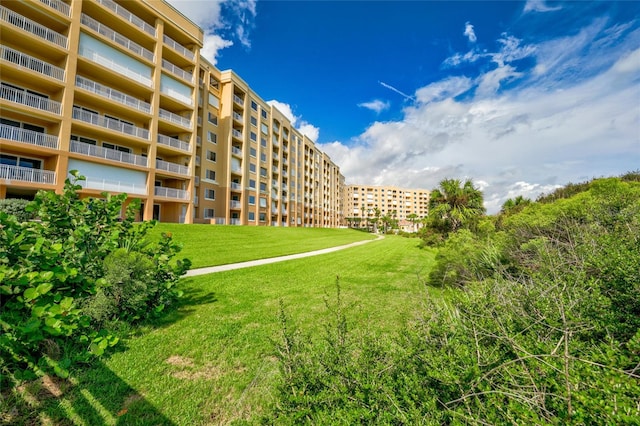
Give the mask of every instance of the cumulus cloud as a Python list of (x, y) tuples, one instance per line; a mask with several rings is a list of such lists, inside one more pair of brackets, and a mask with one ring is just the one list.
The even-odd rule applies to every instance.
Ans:
[[(435, 188), (443, 178), (471, 178), (483, 187), (487, 209), (492, 213), (497, 212), (506, 199), (521, 195), (531, 199), (569, 182), (577, 182), (600, 176), (614, 175), (637, 169), (640, 159), (640, 104), (640, 50), (638, 46), (640, 31), (631, 27), (612, 29), (598, 22), (573, 36), (563, 38), (569, 45), (560, 58), (549, 51), (558, 41), (550, 40), (537, 44), (525, 45), (516, 37), (501, 35), (496, 52), (483, 52), (489, 64), (476, 76), (449, 77), (416, 90), (414, 102), (404, 108), (402, 118), (394, 121), (374, 123), (350, 145), (337, 141), (320, 146), (340, 167), (348, 182), (396, 185), (417, 188)], [(536, 63), (563, 69), (539, 74)], [(529, 57), (534, 65), (519, 67), (516, 60)]]
[(250, 36), (255, 24), (256, 10), (256, 0), (215, 0), (211, 1), (193, 0), (168, 0), (170, 4), (203, 29), (204, 33), (203, 45), (201, 52), (204, 57), (215, 65), (220, 51), (233, 45), (235, 40), (247, 48), (251, 47)]
[(317, 141), (319, 137), (319, 128), (311, 124), (304, 120), (300, 117), (295, 115), (290, 105), (276, 100), (271, 100), (266, 102), (277, 109), (289, 120), (291, 124), (303, 134), (313, 141)]
[(384, 101), (376, 99), (372, 101), (368, 102), (359, 103), (358, 106), (364, 108), (369, 109), (379, 114), (381, 112), (390, 108), (390, 104), (388, 101)]
[(524, 9), (523, 13), (532, 12), (548, 12), (560, 10), (563, 8), (561, 6), (557, 6), (553, 7), (547, 5), (545, 0), (527, 0)]
[(465, 29), (463, 34), (466, 36), (471, 43), (475, 43), (477, 41), (477, 37), (474, 30), (474, 26), (469, 22), (465, 22)]

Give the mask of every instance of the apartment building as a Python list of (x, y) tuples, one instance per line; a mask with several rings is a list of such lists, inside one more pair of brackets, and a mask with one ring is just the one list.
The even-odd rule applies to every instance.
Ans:
[(344, 179), (336, 165), (305, 136), (295, 129), (283, 114), (266, 103), (233, 71), (221, 71), (200, 56), (204, 31), (164, 1), (152, 0), (126, 1), (100, 0), (75, 1), (49, 0), (17, 0), (0, 4), (0, 122), (0, 198), (31, 198), (40, 188), (61, 192), (69, 170), (78, 170), (84, 177), (82, 196), (100, 196), (101, 192), (127, 193), (130, 199), (142, 199), (140, 218), (171, 222), (279, 226), (310, 226), (333, 227), (343, 224), (341, 201)]
[(346, 185), (344, 189), (344, 211), (345, 221), (352, 227), (365, 227), (369, 225), (368, 221), (375, 216), (376, 209), (379, 210), (380, 217), (387, 216), (398, 220), (400, 228), (408, 232), (417, 230), (420, 226), (418, 220), (428, 216), (429, 191), (424, 189), (409, 189), (392, 186), (380, 186)]

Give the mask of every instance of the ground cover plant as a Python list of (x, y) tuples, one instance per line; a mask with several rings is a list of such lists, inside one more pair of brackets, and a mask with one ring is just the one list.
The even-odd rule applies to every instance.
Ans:
[(185, 242), (181, 255), (190, 259), (194, 268), (220, 265), (305, 252), (376, 238), (371, 234), (351, 229), (315, 228), (269, 227), (231, 226), (197, 224), (186, 226), (181, 224), (159, 223), (149, 233), (158, 238), (163, 234), (171, 234), (175, 240)]

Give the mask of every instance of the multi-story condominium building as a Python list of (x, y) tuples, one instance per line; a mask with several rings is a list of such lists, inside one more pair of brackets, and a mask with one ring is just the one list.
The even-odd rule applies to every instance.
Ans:
[(338, 226), (343, 223), (340, 204), (344, 180), (338, 167), (276, 109), (267, 104), (233, 71), (220, 71), (199, 55), (204, 31), (162, 0), (122, 1), (102, 0), (80, 1), (44, 0), (16, 0), (0, 4), (1, 43), (0, 48), (0, 198), (32, 198), (38, 189), (61, 191), (70, 170), (78, 170), (84, 177), (82, 196), (100, 196), (101, 192), (125, 193), (142, 201), (140, 219), (158, 219), (162, 221), (287, 226)]
[(429, 191), (422, 189), (410, 189), (388, 186), (345, 185), (344, 190), (344, 202), (345, 208), (344, 213), (345, 221), (352, 227), (365, 227), (370, 225), (370, 219), (376, 216), (376, 209), (378, 210), (380, 217), (387, 216), (397, 220), (401, 228), (407, 231), (414, 231), (420, 226), (418, 221), (428, 215)]

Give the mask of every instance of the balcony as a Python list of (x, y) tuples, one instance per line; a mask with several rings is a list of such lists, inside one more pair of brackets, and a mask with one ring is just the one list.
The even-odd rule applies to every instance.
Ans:
[(272, 173), (277, 174), (279, 174), (279, 170), (278, 167), (274, 166), (272, 166)]
[(5, 46), (0, 45), (0, 59), (10, 62), (20, 67), (51, 77), (60, 81), (65, 81), (65, 72), (62, 68), (55, 66), (31, 56)]
[(70, 6), (67, 4), (59, 0), (40, 0), (40, 2), (47, 5), (53, 9), (54, 9), (69, 17), (71, 16), (70, 11)]
[(185, 176), (190, 176), (190, 169), (188, 166), (184, 166), (179, 164), (157, 159), (156, 162), (156, 169), (170, 172), (178, 174)]
[(234, 94), (233, 99), (234, 103), (242, 107), (244, 107), (244, 102), (242, 98), (237, 95)]
[(7, 86), (0, 86), (0, 98), (5, 100), (23, 105), (40, 110), (60, 115), (61, 113), (61, 103), (49, 99), (45, 97), (35, 95), (23, 90)]
[(151, 113), (151, 104), (125, 94), (122, 92), (100, 84), (86, 78), (80, 76), (76, 76), (76, 87), (86, 90), (90, 92), (111, 100), (135, 109), (147, 113)]
[(188, 191), (171, 188), (162, 187), (154, 186), (154, 195), (160, 197), (189, 201), (189, 193)]
[(155, 28), (144, 21), (121, 6), (110, 0), (98, 0), (96, 1), (114, 12), (125, 20), (131, 23), (137, 27), (141, 29), (147, 33), (155, 37), (156, 36), (156, 32)]
[(52, 171), (4, 164), (0, 164), (0, 179), (13, 180), (32, 183), (49, 184), (53, 185), (56, 181), (56, 173)]
[(160, 118), (181, 126), (187, 128), (191, 129), (192, 125), (192, 121), (189, 119), (176, 114), (166, 110), (160, 108), (159, 113)]
[(243, 118), (242, 115), (234, 111), (233, 114), (233, 119), (238, 122), (241, 123), (243, 122)]
[(168, 146), (187, 152), (191, 152), (191, 148), (190, 143), (185, 142), (178, 139), (163, 135), (159, 134), (157, 138), (157, 142), (162, 145)]
[(8, 23), (47, 41), (57, 45), (66, 49), (68, 48), (68, 39), (64, 36), (23, 16), (0, 5), (0, 20)]
[(241, 149), (234, 146), (232, 146), (231, 150), (233, 155), (237, 156), (238, 157), (242, 157), (242, 153), (243, 154)]
[(230, 185), (231, 190), (238, 191), (242, 191), (242, 185), (238, 183), (232, 182)]
[(101, 55), (85, 46), (80, 46), (79, 51), (79, 55), (98, 64), (118, 73), (125, 76), (146, 86), (151, 87), (153, 83), (150, 77), (146, 77), (139, 73), (115, 62), (111, 59)]
[(59, 140), (57, 136), (42, 133), (2, 124), (0, 124), (0, 139), (5, 139), (28, 144), (48, 148), (57, 149), (59, 144)]
[(242, 175), (242, 169), (239, 167), (233, 167), (231, 170), (231, 172), (235, 174)]
[(148, 162), (146, 157), (132, 154), (112, 149), (100, 147), (93, 145), (77, 141), (71, 141), (70, 146), (70, 152), (77, 153), (93, 157), (115, 161), (121, 163), (130, 164), (147, 167)]
[(232, 200), (230, 202), (230, 208), (233, 209), (241, 209), (241, 203), (240, 201)]
[(163, 35), (163, 39), (164, 43), (191, 61), (193, 61), (195, 57), (194, 53), (175, 41), (166, 35)]
[(149, 138), (149, 131), (145, 129), (141, 128), (122, 122), (118, 120), (102, 116), (98, 114), (83, 110), (77, 107), (74, 107), (73, 112), (73, 118), (93, 125), (105, 128), (129, 135), (148, 140)]
[(144, 58), (152, 62), (154, 61), (154, 53), (132, 41), (128, 38), (97, 21), (85, 14), (82, 14), (81, 19), (81, 23), (107, 38), (108, 39), (122, 46), (135, 54)]
[(161, 88), (160, 92), (171, 97), (185, 104), (190, 106), (193, 105), (193, 100), (189, 97), (182, 94), (177, 91), (170, 88)]
[(134, 183), (97, 178), (86, 176), (84, 181), (81, 180), (76, 183), (86, 189), (92, 189), (102, 191), (131, 194), (146, 195), (147, 191), (146, 186), (133, 184)]
[(180, 78), (189, 82), (193, 82), (193, 73), (185, 71), (168, 61), (164, 59), (162, 61), (162, 67), (163, 69)]
[(232, 136), (240, 140), (242, 140), (243, 139), (242, 132), (238, 130), (234, 129), (232, 129)]

